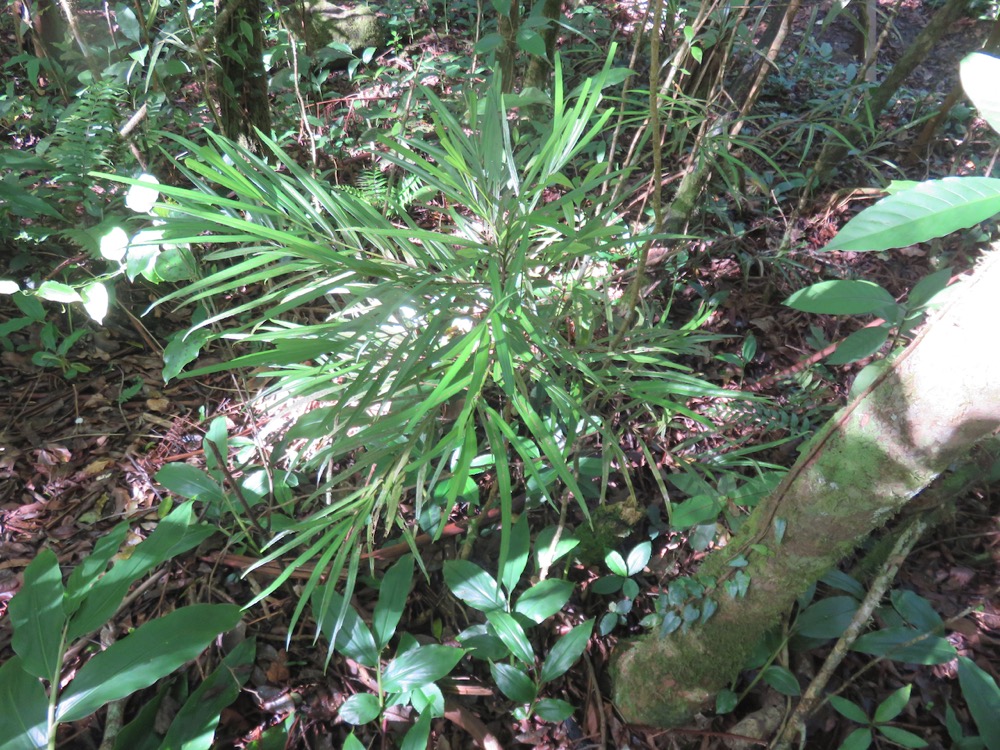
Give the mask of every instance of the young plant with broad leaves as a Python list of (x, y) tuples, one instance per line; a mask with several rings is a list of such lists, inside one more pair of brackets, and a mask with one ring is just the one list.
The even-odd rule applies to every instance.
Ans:
[[(44, 548), (25, 570), (22, 588), (9, 604), (14, 656), (0, 666), (0, 748), (6, 750), (55, 749), (58, 724), (81, 720), (104, 706), (150, 686), (198, 656), (220, 634), (235, 627), (241, 618), (239, 608), (233, 605), (193, 604), (149, 621), (92, 656), (68, 678), (71, 661), (100, 630), (113, 618), (133, 583), (167, 560), (198, 545), (216, 530), (212, 526), (195, 521), (193, 503), (186, 503), (161, 520), (149, 537), (126, 552), (121, 550), (130, 527), (123, 523), (98, 540), (90, 556), (75, 568), (65, 583), (55, 553)], [(253, 641), (244, 641), (231, 651), (182, 706), (159, 747), (208, 747), (222, 710), (236, 698), (254, 659)], [(156, 711), (146, 712), (145, 725), (123, 727), (124, 736), (155, 737), (152, 721)]]
[[(572, 594), (574, 584), (564, 579), (545, 577), (515, 596), (515, 591), (530, 558), (530, 539), (526, 520), (522, 517), (510, 530), (510, 555), (498, 580), (473, 562), (453, 559), (444, 563), (444, 579), (450, 591), (471, 608), (481, 613), (485, 621), (471, 626), (458, 635), (459, 642), (469, 649), (473, 658), (487, 661), (493, 680), (502, 693), (515, 704), (514, 717), (520, 720), (535, 715), (546, 721), (563, 721), (572, 714), (574, 706), (558, 698), (542, 697), (542, 687), (565, 674), (582, 655), (593, 631), (594, 621), (588, 620), (571, 628), (558, 639), (539, 663), (529, 634), (531, 630), (562, 610)], [(538, 534), (535, 543), (536, 574), (546, 570), (575, 547), (578, 541), (567, 532), (557, 535), (553, 526)]]

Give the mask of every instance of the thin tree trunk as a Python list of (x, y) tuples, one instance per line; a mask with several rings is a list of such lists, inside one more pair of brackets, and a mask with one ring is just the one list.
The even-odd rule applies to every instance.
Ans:
[[(988, 344), (995, 338), (996, 299), (1000, 299), (1000, 251), (994, 249), (972, 276), (953, 292), (952, 302), (864, 393), (837, 414), (809, 444), (777, 490), (755, 510), (731, 543), (707, 557), (700, 573), (717, 581), (711, 595), (719, 608), (705, 624), (663, 638), (651, 636), (622, 645), (616, 653), (612, 668), (616, 704), (629, 721), (659, 726), (675, 726), (686, 722), (736, 676), (760, 639), (784, 618), (798, 596), (868, 535), (882, 525), (951, 464), (1000, 427), (1000, 350)], [(749, 585), (743, 598), (732, 598), (724, 585), (738, 570), (749, 574)]]
[[(263, 34), (261, 21), (262, 9), (261, 0), (215, 0), (216, 20), (215, 29), (217, 54), (219, 59), (217, 84), (220, 114), (226, 136), (255, 152), (261, 151), (255, 128), (268, 135), (271, 129), (270, 108), (267, 96), (267, 82), (263, 64)], [(249, 39), (245, 32), (246, 28), (252, 31)]]
[[(856, 140), (859, 129), (857, 122), (864, 118), (874, 122), (881, 115), (891, 98), (917, 66), (923, 62), (938, 40), (968, 8), (969, 0), (947, 0), (896, 63), (886, 78), (866, 99), (863, 111), (858, 114), (855, 122), (849, 123), (839, 129), (840, 134), (850, 141)], [(815, 174), (813, 184), (820, 185), (826, 180), (833, 167), (845, 158), (848, 148), (840, 138), (831, 137), (824, 146), (814, 170)]]

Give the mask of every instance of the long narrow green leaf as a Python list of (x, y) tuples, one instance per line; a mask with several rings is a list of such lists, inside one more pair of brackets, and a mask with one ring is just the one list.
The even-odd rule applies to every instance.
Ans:
[(201, 604), (182, 608), (145, 624), (104, 651), (95, 655), (83, 666), (60, 696), (57, 714), (57, 721), (70, 722), (84, 718), (109, 702), (123, 698), (154, 683), (200, 654), (217, 635), (234, 627), (240, 620), (240, 608), (234, 605), (217, 605)]

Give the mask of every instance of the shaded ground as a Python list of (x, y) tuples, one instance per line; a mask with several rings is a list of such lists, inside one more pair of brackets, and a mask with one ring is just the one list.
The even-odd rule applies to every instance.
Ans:
[[(21, 573), (43, 544), (55, 550), (65, 571), (85, 559), (95, 539), (123, 518), (140, 534), (155, 521), (163, 497), (151, 477), (164, 465), (183, 461), (201, 465), (203, 427), (216, 415), (230, 419), (230, 434), (254, 435), (267, 419), (246, 409), (247, 385), (228, 375), (163, 384), (157, 344), (186, 323), (169, 313), (140, 320), (117, 311), (106, 328), (96, 328), (67, 354), (71, 363), (89, 368), (70, 379), (57, 369), (37, 367), (21, 351), (3, 351), (0, 377), (0, 654), (9, 654), (10, 629), (1, 626), (6, 603), (19, 588)], [(800, 364), (817, 348), (817, 333), (836, 343), (860, 324), (856, 321), (820, 320), (780, 306), (790, 292), (816, 280), (847, 275), (871, 279), (900, 296), (929, 271), (953, 263), (957, 271), (967, 267), (972, 248), (956, 237), (936, 247), (898, 251), (884, 256), (804, 253), (787, 260), (772, 257), (784, 228), (774, 216), (759, 218), (738, 243), (712, 239), (695, 249), (690, 282), (730, 295), (710, 324), (717, 331), (741, 337), (753, 331), (759, 351), (745, 373), (720, 370), (706, 375), (775, 396), (783, 407), (818, 421), (840, 400), (849, 377), (844, 369), (812, 367), (808, 384), (796, 377), (807, 369)], [(761, 688), (736, 715), (705, 719), (691, 728), (663, 733), (624, 725), (609, 700), (604, 664), (617, 638), (640, 632), (637, 621), (651, 608), (651, 596), (641, 595), (631, 616), (608, 637), (594, 637), (583, 661), (547, 692), (581, 707), (573, 719), (556, 725), (513, 720), (481, 666), (442, 684), (448, 697), (447, 716), (434, 724), (435, 747), (469, 748), (498, 737), (503, 747), (721, 747), (736, 719), (768, 698)], [(325, 644), (314, 646), (309, 625), (294, 633), (286, 650), (288, 620), (298, 598), (287, 586), (248, 613), (248, 633), (259, 639), (256, 669), (239, 701), (224, 713), (219, 736), (242, 748), (267, 727), (294, 716), (295, 747), (338, 748), (347, 730), (337, 719), (337, 708), (348, 695), (369, 689), (363, 669), (337, 658), (324, 673)], [(958, 500), (955, 520), (936, 529), (900, 573), (896, 584), (928, 598), (946, 619), (979, 601), (983, 609), (949, 624), (949, 640), (997, 678), (1000, 661), (1000, 574), (1000, 498), (987, 487)], [(195, 553), (176, 560), (131, 599), (114, 620), (120, 634), (187, 601), (248, 601), (276, 571), (263, 568), (241, 579), (243, 560), (229, 553), (218, 536)], [(951, 746), (943, 728), (945, 706), (953, 705), (968, 733), (973, 727), (960, 701), (952, 666), (914, 668), (885, 660), (842, 693), (868, 709), (900, 685), (913, 684), (915, 699), (898, 724), (924, 737), (931, 747)], [(418, 582), (400, 629), (419, 637), (447, 641), (467, 626), (465, 609), (444, 591), (440, 563), (457, 555), (458, 537), (421, 548), (431, 579)], [(985, 159), (980, 135), (947, 134), (910, 177), (976, 170)], [(575, 563), (568, 575), (578, 585), (576, 597), (534, 646), (543, 653), (563, 629), (607, 612), (608, 598), (588, 593), (595, 567)], [(808, 246), (818, 249), (864, 200), (838, 195), (820, 198), (797, 230)], [(673, 575), (691, 570), (699, 558), (668, 533), (655, 539), (653, 558), (641, 578), (643, 591), (652, 591)], [(937, 81), (938, 95), (952, 84), (957, 61), (970, 48), (971, 24), (959, 24), (932, 63), (917, 74), (922, 82)], [(853, 727), (827, 708), (815, 718), (808, 747), (836, 748)], [(64, 747), (96, 747), (102, 732), (100, 717), (66, 727)], [(903, 24), (888, 53), (900, 50), (927, 17), (921, 3), (903, 3)], [(730, 425), (739, 438), (759, 442), (779, 435), (786, 425), (758, 421)], [(149, 302), (140, 289), (119, 289), (121, 306), (139, 315)], [(805, 680), (825, 656), (818, 650), (799, 657), (789, 666)], [(840, 682), (847, 682), (870, 660), (855, 653), (840, 669)], [(533, 529), (559, 520), (554, 510), (532, 511)], [(641, 524), (621, 539), (623, 550), (649, 536)], [(790, 466), (794, 445), (786, 444), (767, 459)], [(494, 539), (480, 541), (472, 559), (491, 560)], [(0, 297), (0, 325), (20, 315)], [(364, 616), (374, 606), (362, 589), (355, 602)], [(412, 718), (402, 710), (390, 735)], [(661, 517), (655, 500), (646, 515), (654, 521)], [(38, 348), (26, 335), (16, 343)], [(648, 497), (659, 496), (650, 482)]]

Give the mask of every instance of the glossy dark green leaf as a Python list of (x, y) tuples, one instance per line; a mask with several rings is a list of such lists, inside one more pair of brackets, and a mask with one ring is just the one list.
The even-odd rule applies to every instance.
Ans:
[(930, 632), (943, 625), (942, 619), (928, 600), (909, 590), (896, 589), (891, 592), (891, 599), (893, 606), (900, 615), (911, 625), (923, 632)]
[(795, 619), (795, 632), (803, 636), (811, 638), (839, 638), (844, 632), (853, 619), (859, 605), (858, 601), (851, 597), (842, 596), (823, 599), (811, 605)]
[(797, 696), (801, 694), (801, 689), (797, 679), (787, 668), (779, 665), (772, 665), (765, 669), (762, 678), (766, 683), (782, 694), (788, 696)]
[(873, 718), (875, 722), (880, 723), (889, 722), (896, 718), (904, 709), (909, 700), (912, 685), (906, 685), (892, 693), (878, 705)]
[(24, 670), (20, 657), (13, 656), (0, 665), (0, 750), (34, 750), (47, 747), (47, 697), (41, 681)]
[(879, 732), (888, 739), (895, 744), (905, 748), (923, 748), (928, 746), (928, 743), (920, 737), (912, 733), (897, 727), (881, 725), (877, 727)]
[(24, 571), (22, 587), (8, 605), (10, 622), (14, 629), (11, 645), (15, 653), (19, 654), (24, 669), (36, 677), (52, 681), (56, 679), (61, 661), (60, 649), (64, 647), (63, 640), (63, 631), (66, 621), (63, 605), (64, 593), (61, 573), (55, 553), (48, 549), (42, 549)]
[(866, 713), (858, 706), (852, 702), (839, 696), (832, 696), (828, 698), (835, 710), (846, 718), (856, 722), (865, 724), (869, 723), (869, 719)]
[(516, 703), (523, 704), (532, 702), (536, 698), (537, 690), (532, 679), (517, 667), (503, 663), (490, 663), (491, 674), (496, 685), (507, 698)]
[(443, 567), (445, 581), (449, 589), (464, 602), (475, 609), (485, 612), (502, 609), (503, 601), (499, 587), (495, 579), (473, 563), (463, 560), (447, 560)]
[(860, 280), (830, 280), (817, 283), (793, 293), (784, 303), (794, 309), (810, 313), (837, 315), (853, 315), (879, 312), (896, 304), (894, 297), (879, 285), (872, 282)]
[(1000, 750), (1000, 689), (994, 679), (971, 660), (964, 656), (958, 658), (958, 675), (962, 692), (983, 741), (988, 750)]
[(569, 669), (582, 655), (585, 650), (594, 626), (594, 620), (590, 619), (573, 628), (559, 639), (553, 646), (543, 663), (539, 679), (541, 684), (549, 682), (565, 674)]
[(379, 597), (373, 613), (372, 626), (376, 648), (380, 651), (387, 645), (395, 630), (404, 611), (412, 584), (414, 561), (412, 554), (406, 554), (387, 571), (379, 587)]
[(486, 613), (487, 619), (497, 636), (518, 660), (531, 668), (534, 664), (534, 652), (524, 630), (515, 618), (506, 612), (497, 610)]
[(361, 725), (375, 720), (381, 712), (381, 705), (376, 695), (365, 693), (359, 693), (349, 697), (339, 708), (338, 715), (345, 722), (355, 725)]
[(956, 658), (957, 653), (953, 645), (945, 638), (934, 636), (927, 636), (912, 645), (905, 645), (920, 635), (919, 631), (904, 627), (884, 629), (862, 635), (852, 646), (851, 650), (878, 656), (885, 656), (896, 661), (923, 665), (942, 664)]
[(853, 731), (840, 746), (838, 750), (866, 750), (871, 745), (872, 739), (872, 733), (870, 729), (864, 728), (860, 728)]
[(524, 616), (536, 623), (540, 623), (560, 611), (565, 605), (572, 594), (574, 586), (570, 581), (549, 578), (536, 584), (520, 595), (514, 607), (515, 612)]
[(426, 750), (430, 736), (431, 724), (432, 717), (430, 712), (425, 712), (419, 716), (417, 721), (410, 728), (404, 737), (399, 750)]
[(190, 695), (176, 715), (161, 745), (159, 750), (173, 750), (178, 747), (187, 750), (209, 750), (213, 746), (215, 732), (220, 720), (222, 711), (236, 700), (252, 671), (255, 654), (255, 643), (249, 639), (241, 642), (224, 658), (222, 662)]
[(236, 605), (190, 605), (146, 623), (124, 638), (112, 644), (108, 649), (93, 656), (79, 671), (60, 696), (56, 718), (62, 722), (75, 721), (86, 717), (107, 703), (127, 696), (150, 685), (199, 655), (217, 635), (234, 627), (240, 620), (240, 609)]
[(433, 682), (449, 674), (465, 653), (464, 649), (433, 644), (420, 646), (402, 654), (388, 663), (383, 671), (382, 684), (384, 691), (392, 693), (398, 693)]
[(566, 701), (555, 699), (546, 698), (538, 701), (534, 707), (534, 714), (545, 721), (554, 722), (566, 721), (574, 712), (574, 707)]

